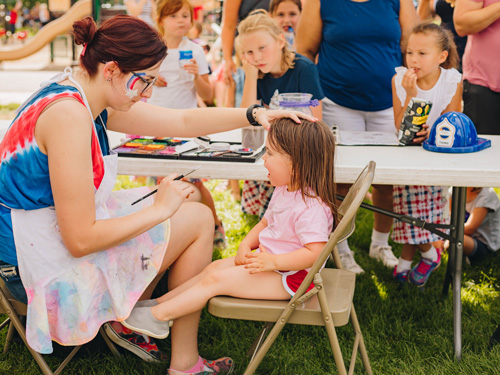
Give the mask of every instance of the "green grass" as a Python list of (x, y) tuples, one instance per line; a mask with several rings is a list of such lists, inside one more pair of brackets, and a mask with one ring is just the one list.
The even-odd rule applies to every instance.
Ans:
[[(349, 241), (359, 263), (366, 271), (356, 279), (355, 305), (374, 374), (406, 374), (410, 375), (439, 374), (500, 374), (500, 344), (489, 351), (487, 347), (489, 338), (500, 321), (500, 257), (495, 256), (473, 268), (464, 264), (462, 296), (463, 357), (459, 363), (453, 357), (452, 296), (443, 297), (442, 288), (447, 260), (431, 277), (423, 292), (409, 286), (400, 287), (394, 281), (390, 270), (369, 258), (367, 251), (372, 227), (372, 213), (361, 209), (357, 216), (357, 229)], [(333, 374), (337, 373), (325, 331), (320, 327), (307, 327), (287, 325), (258, 369), (257, 374)], [(236, 374), (242, 374), (247, 363), (246, 353), (260, 329), (261, 323), (229, 320), (212, 317), (205, 309), (201, 319), (199, 339), (200, 354), (208, 359), (231, 355), (236, 364)], [(122, 350), (123, 356), (117, 360), (110, 354), (102, 339), (99, 337), (84, 347), (70, 363), (64, 374), (165, 374), (169, 363), (157, 365), (148, 364)], [(207, 183), (213, 194), (228, 235), (228, 249), (214, 253), (214, 258), (229, 256), (235, 254), (239, 242), (245, 234), (257, 221), (255, 217), (244, 215), (221, 181), (215, 180)], [(0, 355), (0, 374), (41, 374), (24, 345), (15, 343), (7, 354)], [(348, 325), (337, 329), (346, 364), (350, 359), (350, 351), (353, 341), (352, 328)], [(69, 349), (56, 346), (54, 354), (46, 357), (50, 364), (58, 364)], [(158, 342), (164, 352), (170, 354), (170, 339)], [(120, 186), (128, 187), (136, 184), (120, 178)], [(364, 374), (360, 359), (355, 374)], [(396, 256), (400, 254), (400, 246), (394, 245)], [(1, 332), (0, 343), (4, 342), (5, 330)]]

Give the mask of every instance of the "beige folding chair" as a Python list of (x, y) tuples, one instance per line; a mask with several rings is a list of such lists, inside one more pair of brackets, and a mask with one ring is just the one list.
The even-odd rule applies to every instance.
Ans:
[[(355, 285), (355, 273), (343, 269), (336, 246), (338, 242), (346, 238), (353, 232), (355, 215), (366, 194), (373, 180), (376, 162), (370, 161), (349, 191), (339, 208), (339, 214), (340, 222), (332, 233), (325, 247), (292, 299), (288, 301), (276, 301), (243, 299), (224, 296), (213, 297), (209, 302), (208, 311), (215, 316), (225, 318), (267, 322), (251, 348), (255, 349), (244, 374), (253, 374), (278, 335), (286, 323), (308, 325), (325, 326), (339, 374), (343, 375), (347, 373), (337, 337), (335, 327), (347, 324), (350, 318), (355, 334), (353, 349), (349, 369), (349, 374), (353, 374), (358, 350), (360, 351), (362, 362), (367, 373), (371, 375), (372, 371), (362, 335), (353, 304), (353, 297)], [(338, 269), (323, 269), (319, 272), (321, 267), (331, 254)], [(311, 282), (315, 283), (315, 288), (305, 293)], [(265, 338), (266, 332), (275, 324)]]
[[(6, 286), (4, 280), (0, 277), (0, 314), (5, 314), (9, 317), (0, 324), (0, 330), (4, 328), (7, 324), (9, 326), (6, 337), (3, 354), (7, 352), (12, 341), (15, 329), (16, 330), (28, 349), (42, 371), (43, 375), (59, 375), (82, 346), (75, 346), (74, 348), (53, 373), (41, 354), (32, 349), (27, 342), (25, 331), (25, 327), (20, 318), (27, 315), (27, 305), (16, 300), (13, 297)], [(121, 356), (114, 344), (107, 336), (102, 327), (100, 329), (100, 333), (111, 351), (116, 356)]]

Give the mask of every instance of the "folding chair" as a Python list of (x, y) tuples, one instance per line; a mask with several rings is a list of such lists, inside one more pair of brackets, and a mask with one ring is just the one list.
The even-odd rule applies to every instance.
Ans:
[[(338, 242), (346, 238), (353, 232), (355, 215), (366, 194), (373, 180), (376, 162), (370, 161), (349, 191), (339, 208), (339, 215), (340, 221), (332, 233), (328, 242), (297, 291), (290, 301), (276, 301), (243, 299), (224, 296), (213, 297), (209, 302), (208, 310), (212, 315), (224, 318), (267, 322), (252, 346), (254, 350), (247, 368), (244, 374), (253, 374), (278, 335), (286, 323), (308, 325), (325, 326), (339, 374), (345, 375), (347, 373), (337, 337), (335, 327), (347, 324), (350, 318), (355, 334), (353, 349), (349, 369), (349, 374), (353, 374), (358, 348), (360, 352), (363, 365), (367, 373), (371, 375), (372, 371), (362, 335), (353, 304), (353, 297), (355, 285), (355, 273), (343, 269), (336, 246)], [(320, 269), (330, 255), (333, 256), (337, 269)], [(304, 292), (313, 281), (316, 286), (310, 292)], [(272, 327), (271, 332), (265, 334)]]
[[(44, 375), (59, 375), (65, 367), (82, 346), (75, 346), (74, 348), (53, 373), (41, 354), (32, 349), (27, 342), (24, 325), (20, 318), (21, 317), (27, 317), (27, 305), (16, 300), (13, 297), (6, 286), (4, 280), (0, 277), (0, 314), (5, 314), (9, 317), (0, 324), (0, 330), (8, 325), (8, 329), (3, 353), (7, 352), (12, 341), (14, 333), (16, 330), (40, 368)], [(102, 327), (101, 327), (99, 331), (112, 353), (116, 356), (121, 356), (114, 344), (107, 336)]]

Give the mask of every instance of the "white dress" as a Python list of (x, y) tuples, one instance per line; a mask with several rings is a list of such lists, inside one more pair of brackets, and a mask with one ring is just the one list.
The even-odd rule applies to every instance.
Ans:
[[(441, 73), (439, 78), (435, 85), (429, 90), (423, 90), (417, 87), (417, 98), (432, 101), (432, 107), (427, 122), (430, 128), (450, 103), (457, 90), (457, 84), (461, 82), (462, 76), (456, 69), (445, 69), (441, 67)], [(401, 83), (404, 75), (408, 69), (405, 67), (397, 67), (396, 69), (395, 83), (396, 93), (401, 103), (404, 103), (406, 99), (406, 92)]]

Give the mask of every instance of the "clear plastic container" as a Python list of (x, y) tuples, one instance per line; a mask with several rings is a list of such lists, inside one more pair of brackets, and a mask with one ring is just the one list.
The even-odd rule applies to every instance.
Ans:
[(285, 110), (299, 111), (307, 114), (312, 115), (311, 107), (315, 107), (319, 105), (319, 101), (315, 99), (311, 100), (313, 94), (303, 93), (284, 93), (279, 95), (278, 99), (279, 101), (279, 108)]

